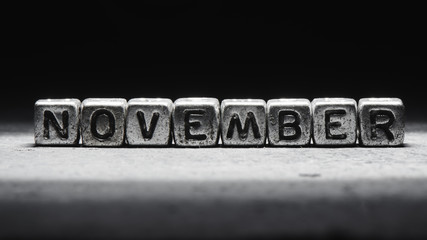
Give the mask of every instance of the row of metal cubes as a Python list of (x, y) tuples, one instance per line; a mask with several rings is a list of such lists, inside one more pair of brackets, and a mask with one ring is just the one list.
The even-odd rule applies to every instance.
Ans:
[(221, 137), (222, 146), (250, 146), (257, 147), (266, 145), (275, 146), (306, 146), (312, 144), (320, 146), (353, 146), (358, 143), (363, 146), (401, 146), (404, 141), (404, 121), (405, 109), (401, 100), (397, 98), (361, 98), (358, 103), (352, 98), (317, 98), (310, 102), (308, 99), (273, 99), (266, 102), (260, 99), (227, 99), (220, 102), (214, 98), (181, 98), (173, 102), (169, 99), (159, 98), (137, 98), (129, 100), (118, 98), (89, 98), (81, 102), (77, 99), (42, 99), (35, 102), (35, 144), (40, 145), (77, 145), (81, 142), (83, 146), (116, 147), (126, 144), (130, 146), (172, 146), (173, 141), (176, 146), (189, 147), (208, 147), (217, 146)]

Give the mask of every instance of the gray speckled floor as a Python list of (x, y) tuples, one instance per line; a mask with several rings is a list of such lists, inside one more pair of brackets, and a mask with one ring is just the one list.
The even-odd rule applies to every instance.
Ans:
[(280, 237), (292, 236), (303, 237), (368, 237), (401, 238), (406, 237), (427, 238), (427, 124), (407, 124), (406, 147), (396, 148), (220, 148), (196, 149), (166, 148), (104, 148), (34, 147), (31, 126), (24, 124), (0, 124), (0, 237), (114, 237), (120, 238), (149, 237), (159, 238), (168, 237), (185, 238), (198, 237), (227, 238)]

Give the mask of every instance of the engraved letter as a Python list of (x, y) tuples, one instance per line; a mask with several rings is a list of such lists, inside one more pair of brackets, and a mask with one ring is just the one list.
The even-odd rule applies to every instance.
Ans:
[(340, 115), (342, 116), (346, 114), (346, 111), (343, 109), (338, 109), (336, 110), (329, 110), (325, 111), (325, 121), (326, 127), (325, 125), (326, 135), (326, 139), (346, 139), (347, 135), (348, 134), (342, 133), (344, 134), (337, 134), (335, 135), (331, 134), (331, 128), (336, 128), (341, 127), (341, 123), (336, 121), (335, 122), (331, 122), (330, 120), (331, 116), (336, 115)]
[(237, 128), (238, 135), (241, 140), (245, 140), (248, 136), (249, 128), (251, 125), (254, 134), (254, 138), (261, 138), (261, 136), (258, 124), (257, 124), (255, 116), (252, 112), (248, 112), (246, 118), (244, 126), (242, 129), (242, 125), (238, 114), (235, 113), (231, 118), (229, 128), (226, 137), (229, 139), (233, 138), (234, 128)]
[[(99, 109), (93, 113), (90, 120), (91, 128), (91, 132), (96, 138), (104, 140), (109, 138), (113, 136), (115, 132), (115, 118), (113, 114), (109, 111), (105, 109)], [(97, 129), (97, 125), (98, 119), (101, 115), (107, 116), (108, 120), (109, 126), (107, 131), (103, 134), (99, 133)]]
[(137, 114), (138, 121), (140, 126), (141, 132), (144, 139), (151, 139), (153, 136), (153, 134), (157, 125), (158, 120), (160, 115), (158, 112), (154, 112), (150, 122), (150, 125), (148, 129), (147, 126), (144, 114), (142, 111), (138, 111)]
[[(393, 124), (395, 120), (395, 116), (394, 115), (391, 111), (387, 110), (371, 110), (370, 112), (371, 132), (371, 139), (375, 139), (378, 137), (377, 130), (377, 129), (381, 129), (385, 134), (387, 138), (390, 142), (394, 140), (394, 136), (390, 130), (390, 128)], [(388, 121), (384, 123), (377, 123), (377, 117), (380, 116), (386, 116), (388, 119)]]
[(190, 129), (193, 128), (199, 128), (201, 125), (202, 124), (198, 121), (190, 121), (190, 117), (192, 116), (196, 116), (201, 117), (205, 114), (205, 110), (198, 109), (195, 110), (185, 110), (184, 122), (185, 132), (185, 137), (186, 139), (201, 140), (205, 140), (207, 137), (207, 135), (203, 134), (199, 134), (195, 135), (191, 134)]
[[(297, 112), (288, 110), (284, 110), (279, 112), (279, 136), (280, 140), (295, 140), (301, 137), (301, 133), (300, 120), (299, 114)], [(285, 135), (285, 128), (293, 128), (295, 132), (293, 135)], [(285, 123), (284, 121), (286, 116), (292, 116), (294, 117), (294, 121)]]
[(62, 113), (62, 117), (63, 127), (61, 128), (54, 114), (50, 111), (45, 111), (44, 114), (44, 130), (43, 135), (45, 139), (49, 139), (50, 138), (49, 127), (49, 123), (52, 123), (55, 130), (59, 136), (63, 139), (68, 139), (68, 135), (69, 117), (68, 111), (63, 111)]

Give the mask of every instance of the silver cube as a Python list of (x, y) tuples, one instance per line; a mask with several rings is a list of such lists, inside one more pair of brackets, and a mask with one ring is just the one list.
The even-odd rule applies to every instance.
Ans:
[(220, 114), (219, 109), (219, 101), (215, 98), (180, 98), (175, 101), (175, 105), (173, 113), (174, 134), (175, 144), (182, 147), (203, 147), (216, 146), (218, 143)]
[(36, 102), (34, 108), (34, 122), (35, 144), (40, 145), (75, 145), (79, 143), (80, 136), (79, 131), (79, 118), (81, 102), (77, 99), (41, 99)]
[(168, 146), (171, 142), (171, 117), (173, 109), (173, 103), (170, 99), (158, 98), (136, 98), (128, 101), (128, 105), (126, 121), (126, 135), (127, 143), (131, 146)]
[(357, 104), (354, 99), (344, 98), (317, 98), (312, 101), (313, 119), (313, 140), (316, 145), (333, 146), (352, 145), (356, 144), (357, 136)]
[(90, 98), (85, 100), (82, 102), (81, 117), (81, 122), (82, 142), (83, 146), (92, 146), (109, 147), (120, 146), (124, 143), (125, 127), (125, 120), (127, 105), (126, 99), (116, 98)]
[(259, 99), (227, 99), (222, 101), (221, 106), (221, 118), (222, 140), (224, 146), (262, 146), (265, 144), (266, 134), (266, 101)]
[(397, 98), (364, 98), (359, 100), (358, 112), (360, 124), (360, 143), (364, 146), (399, 146), (404, 143), (405, 125), (404, 114), (405, 116), (405, 108), (402, 101)]
[(267, 102), (267, 124), (269, 144), (273, 146), (299, 146), (308, 145), (310, 142), (312, 125), (311, 104), (308, 99), (272, 99)]

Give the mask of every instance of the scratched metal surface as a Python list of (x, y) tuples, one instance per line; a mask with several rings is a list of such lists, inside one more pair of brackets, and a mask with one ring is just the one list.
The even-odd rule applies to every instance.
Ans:
[(37, 237), (50, 238), (63, 237), (76, 238), (135, 238), (139, 237), (162, 238), (248, 238), (267, 237), (274, 238), (287, 237), (400, 238), (410, 237), (423, 239), (427, 238), (427, 124), (407, 124), (406, 147), (396, 148), (213, 148), (204, 149), (184, 148), (130, 148), (34, 147), (32, 127), (27, 124), (1, 124), (0, 126), (0, 237), (31, 238)]

